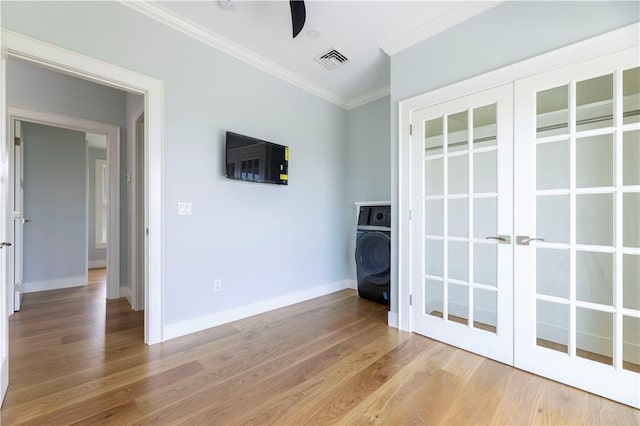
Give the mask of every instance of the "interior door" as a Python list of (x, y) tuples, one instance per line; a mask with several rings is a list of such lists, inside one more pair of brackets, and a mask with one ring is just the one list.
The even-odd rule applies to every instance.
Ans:
[(15, 138), (14, 143), (14, 212), (13, 216), (14, 236), (14, 296), (14, 310), (18, 311), (21, 309), (23, 277), (23, 244), (24, 226), (29, 220), (23, 217), (24, 207), (24, 183), (23, 162), (24, 142), (21, 137), (20, 126), (20, 121), (14, 120), (14, 134)]
[(513, 363), (513, 300), (512, 237), (513, 109), (513, 88), (510, 84), (411, 112), (411, 165), (412, 187), (411, 253), (412, 329), (421, 334), (509, 364)]
[(515, 249), (515, 366), (636, 407), (640, 407), (640, 76), (638, 49), (631, 49), (516, 82), (515, 89), (516, 140), (515, 153), (515, 229), (518, 234)]
[[(4, 243), (6, 242), (7, 220), (6, 214), (8, 207), (7, 193), (8, 185), (8, 165), (7, 144), (5, 138), (7, 137), (6, 118), (6, 59), (4, 53), (0, 57), (0, 247), (4, 247), (0, 251), (0, 405), (4, 399), (9, 384), (8, 363), (8, 351), (9, 347), (8, 336), (7, 288), (7, 276), (6, 265), (7, 259), (6, 252), (8, 248)], [(1, 34), (0, 36), (0, 52), (4, 47)]]

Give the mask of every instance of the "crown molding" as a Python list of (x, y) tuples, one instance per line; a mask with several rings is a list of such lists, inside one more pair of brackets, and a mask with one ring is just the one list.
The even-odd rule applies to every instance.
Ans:
[(186, 20), (177, 17), (162, 7), (158, 5), (145, 0), (135, 1), (117, 0), (122, 4), (142, 14), (195, 39), (204, 43), (286, 82), (345, 109), (349, 108), (350, 102), (346, 99), (258, 55), (236, 44), (231, 41)]
[(394, 55), (412, 46), (452, 27), (466, 20), (482, 13), (502, 3), (503, 0), (497, 1), (467, 1), (461, 2), (454, 8), (424, 24), (401, 37), (390, 42), (380, 47), (384, 52), (390, 56)]
[(350, 101), (346, 107), (347, 110), (355, 109), (356, 108), (384, 97), (390, 95), (390, 86), (385, 86), (365, 94), (349, 100)]

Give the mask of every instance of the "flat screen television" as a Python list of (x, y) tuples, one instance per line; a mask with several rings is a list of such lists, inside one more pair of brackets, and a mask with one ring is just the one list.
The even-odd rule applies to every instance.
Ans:
[(226, 177), (230, 179), (284, 185), (288, 185), (288, 147), (227, 131), (226, 136)]

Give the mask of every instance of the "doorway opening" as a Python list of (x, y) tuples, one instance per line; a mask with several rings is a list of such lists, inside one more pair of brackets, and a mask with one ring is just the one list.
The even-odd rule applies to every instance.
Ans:
[[(35, 40), (19, 34), (3, 31), (2, 38), (3, 50), (8, 54), (0, 59), (0, 87), (6, 87), (6, 62), (8, 58), (22, 59), (77, 78), (143, 96), (144, 112), (145, 167), (144, 194), (145, 205), (144, 214), (145, 245), (146, 249), (144, 269), (144, 340), (148, 345), (163, 341), (162, 301), (162, 203), (162, 136), (163, 82), (159, 80), (74, 52)], [(8, 347), (7, 316), (2, 314), (0, 325), (0, 340), (6, 344), (1, 345), (2, 352), (0, 358), (5, 360)], [(5, 389), (7, 365), (3, 360), (1, 389)], [(6, 112), (7, 102), (5, 96), (0, 96), (0, 112)], [(7, 132), (2, 132), (1, 138), (6, 138), (3, 146), (9, 148), (12, 143)], [(2, 298), (6, 297), (7, 285), (3, 282), (1, 286)], [(7, 205), (3, 205), (3, 210), (12, 214)], [(1, 225), (8, 228), (8, 220)]]
[[(76, 155), (89, 156), (86, 134), (101, 135), (105, 141), (107, 174), (109, 181), (102, 182), (107, 188), (105, 204), (108, 208), (107, 214), (103, 221), (104, 245), (106, 249), (107, 283), (107, 298), (111, 299), (120, 297), (119, 281), (120, 269), (120, 160), (120, 148), (119, 127), (108, 124), (22, 108), (8, 107), (10, 140), (14, 141), (13, 149), (9, 149), (9, 195), (8, 208), (13, 218), (13, 227), (9, 226), (8, 237), (14, 241), (14, 249), (8, 255), (8, 312), (19, 311), (21, 302), (21, 298), (25, 291), (34, 291), (65, 287), (84, 285), (88, 282), (89, 256), (89, 247), (86, 234), (80, 238), (84, 246), (83, 259), (73, 259), (77, 262), (84, 261), (84, 267), (80, 266), (73, 268), (76, 272), (59, 280), (42, 279), (47, 273), (29, 283), (30, 288), (24, 288), (24, 269), (25, 227), (41, 226), (47, 229), (48, 218), (44, 216), (33, 223), (33, 218), (25, 216), (24, 167), (24, 159), (27, 148), (23, 132), (23, 126), (36, 126), (45, 130), (65, 129), (60, 131), (76, 136), (84, 146), (76, 146)], [(73, 206), (68, 206), (67, 212), (61, 212), (67, 220), (70, 215), (77, 216), (77, 222), (85, 223), (84, 227), (87, 234), (91, 232), (89, 228), (89, 207), (86, 199), (81, 201), (84, 206), (83, 213)], [(83, 194), (76, 195), (87, 197), (92, 192), (86, 182), (80, 182), (80, 186), (87, 186)], [(41, 189), (51, 176), (42, 175), (40, 184), (35, 186)], [(42, 263), (42, 253), (34, 253), (34, 261), (38, 264)], [(44, 246), (41, 251), (48, 250), (45, 242), (33, 241), (33, 246)], [(33, 206), (33, 214), (45, 213)], [(50, 200), (50, 192), (44, 195)], [(48, 158), (42, 157), (41, 161), (46, 162)], [(85, 271), (80, 275), (79, 270)], [(84, 154), (77, 149), (84, 150)], [(30, 235), (29, 228), (26, 235)]]

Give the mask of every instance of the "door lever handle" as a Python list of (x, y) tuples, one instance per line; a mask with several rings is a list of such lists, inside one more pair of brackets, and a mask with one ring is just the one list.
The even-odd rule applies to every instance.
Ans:
[(511, 236), (509, 235), (501, 235), (497, 236), (490, 236), (485, 238), (485, 239), (490, 240), (496, 240), (501, 244), (511, 244)]
[(526, 236), (517, 236), (516, 239), (516, 244), (521, 245), (529, 245), (530, 242), (535, 241), (545, 241), (545, 239), (543, 238), (532, 237)]
[(24, 224), (25, 224), (31, 221), (30, 219), (24, 219), (24, 218), (21, 220), (23, 225)]
[(0, 242), (0, 249), (4, 248), (5, 246), (8, 247), (12, 246), (12, 243), (8, 242)]

